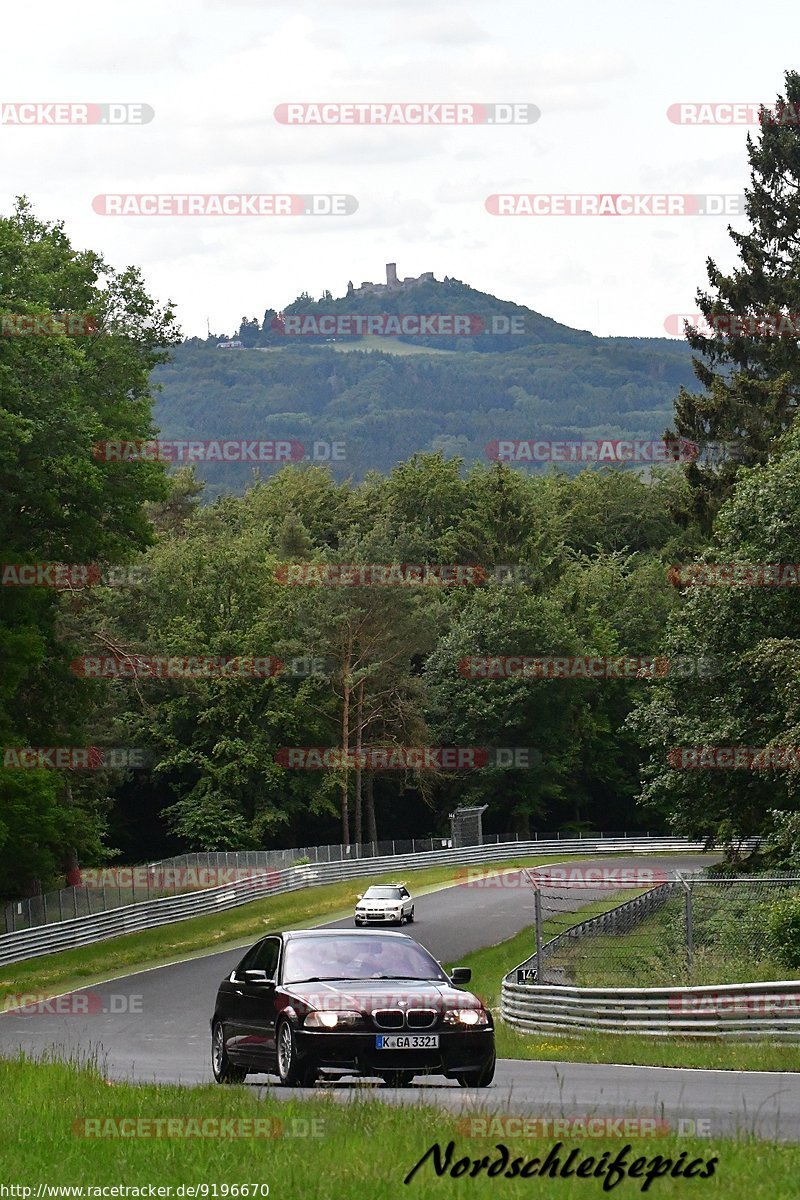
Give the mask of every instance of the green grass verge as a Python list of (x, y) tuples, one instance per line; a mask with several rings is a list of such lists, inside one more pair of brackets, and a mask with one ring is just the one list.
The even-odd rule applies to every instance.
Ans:
[[(124, 935), (87, 946), (0, 967), (0, 992), (51, 995), (106, 979), (170, 962), (248, 944), (270, 931), (301, 927), (326, 918), (332, 920), (352, 914), (356, 895), (370, 883), (395, 880), (398, 869), (378, 875), (367, 875), (340, 883), (302, 889), (288, 894), (258, 900), (225, 912), (192, 918), (137, 933)], [(415, 894), (464, 879), (465, 866), (447, 865), (400, 872), (409, 881)], [(544, 857), (518, 857), (480, 868), (487, 870), (539, 865), (561, 861), (556, 855)]]
[[(618, 1035), (600, 1033), (569, 1036), (524, 1034), (505, 1024), (496, 1012), (498, 1057), (518, 1059), (598, 1063), (616, 1063), (729, 1070), (775, 1071), (800, 1072), (800, 1046), (762, 1041), (746, 1044), (707, 1040)], [(471, 986), (491, 1007), (499, 1009), (499, 985), (504, 975), (533, 952), (535, 941), (533, 928), (528, 928), (504, 942), (464, 957), (460, 964), (471, 967), (473, 973)], [(576, 922), (614, 905), (606, 900), (583, 908), (573, 917)], [(544, 922), (545, 940), (563, 928), (563, 916), (553, 922)]]
[(733, 905), (726, 912), (726, 897), (721, 888), (719, 897), (695, 889), (694, 940), (691, 972), (687, 960), (683, 897), (673, 897), (656, 913), (625, 934), (596, 936), (584, 947), (568, 948), (560, 962), (570, 966), (570, 976), (577, 986), (622, 987), (697, 986), (800, 979), (800, 970), (786, 966), (772, 953), (765, 937), (769, 905), (755, 901)]
[[(429, 1158), (404, 1188), (403, 1180), (433, 1144), (455, 1143), (451, 1164), (461, 1159), (497, 1161), (499, 1142), (508, 1147), (509, 1159), (544, 1160), (558, 1138), (497, 1135), (479, 1138), (468, 1136), (466, 1118), (426, 1107), (398, 1108), (372, 1100), (367, 1086), (353, 1103), (342, 1105), (327, 1097), (280, 1101), (249, 1087), (109, 1086), (90, 1068), (66, 1064), (35, 1065), (21, 1060), (0, 1062), (0, 1090), (3, 1096), (0, 1135), (9, 1152), (2, 1182), (28, 1186), (34, 1199), (38, 1185), (144, 1187), (176, 1188), (205, 1184), (210, 1196), (230, 1196), (235, 1185), (268, 1185), (272, 1200), (396, 1200), (400, 1194), (422, 1198), (528, 1196), (573, 1198), (605, 1195), (601, 1178), (489, 1178), (484, 1171), (471, 1178), (469, 1163), (458, 1179), (448, 1173), (437, 1179)], [(647, 1196), (682, 1198), (690, 1194), (724, 1196), (726, 1200), (787, 1200), (797, 1196), (800, 1148), (744, 1139), (687, 1139), (671, 1135), (655, 1137), (563, 1138), (559, 1165), (575, 1149), (573, 1168), (590, 1155), (597, 1164), (605, 1150), (609, 1160), (625, 1149), (628, 1164), (641, 1157), (647, 1162), (638, 1170), (647, 1172), (656, 1156), (682, 1167), (699, 1158), (698, 1173), (714, 1158), (714, 1178), (689, 1180), (667, 1176), (654, 1180)], [(193, 1128), (213, 1131), (215, 1120), (259, 1119), (276, 1137), (230, 1136), (238, 1126), (227, 1125), (228, 1137), (175, 1136), (176, 1127), (162, 1126), (162, 1137), (141, 1135), (158, 1118), (202, 1122)], [(623, 1179), (613, 1190), (614, 1197), (641, 1196), (647, 1176)], [(86, 1136), (86, 1132), (120, 1128), (85, 1121), (130, 1120), (126, 1136)]]

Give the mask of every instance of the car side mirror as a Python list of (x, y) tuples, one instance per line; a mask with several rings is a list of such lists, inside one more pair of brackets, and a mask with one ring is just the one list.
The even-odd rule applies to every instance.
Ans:
[(247, 983), (260, 986), (267, 988), (274, 988), (276, 985), (276, 981), (268, 976), (267, 971), (260, 969), (251, 969), (244, 972), (244, 979)]
[(453, 984), (465, 984), (470, 982), (471, 980), (472, 973), (470, 968), (462, 967), (454, 967), (451, 973), (451, 980)]
[(357, 895), (357, 899), (360, 900), (363, 898), (363, 893)]

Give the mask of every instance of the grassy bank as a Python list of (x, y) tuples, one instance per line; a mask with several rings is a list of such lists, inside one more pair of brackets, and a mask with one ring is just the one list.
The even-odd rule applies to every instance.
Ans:
[[(3, 1143), (10, 1151), (2, 1182), (27, 1185), (36, 1198), (38, 1185), (116, 1185), (172, 1187), (207, 1184), (209, 1195), (263, 1196), (265, 1191), (241, 1190), (243, 1186), (268, 1185), (273, 1200), (395, 1200), (400, 1194), (422, 1198), (524, 1196), (577, 1198), (604, 1195), (602, 1178), (488, 1178), (485, 1170), (470, 1178), (471, 1165), (461, 1168), (463, 1177), (436, 1176), (430, 1158), (403, 1187), (404, 1179), (435, 1142), (443, 1149), (453, 1140), (452, 1164), (460, 1159), (498, 1161), (498, 1142), (508, 1147), (509, 1159), (543, 1160), (559, 1139), (552, 1136), (521, 1136), (507, 1127), (488, 1126), (489, 1136), (474, 1137), (476, 1111), (468, 1118), (429, 1108), (394, 1108), (370, 1099), (371, 1087), (363, 1088), (354, 1102), (343, 1106), (324, 1096), (282, 1102), (248, 1087), (110, 1086), (90, 1069), (61, 1064), (35, 1065), (21, 1061), (0, 1062), (0, 1087), (4, 1099), (0, 1127)], [(559, 1166), (574, 1149), (573, 1168), (590, 1155), (596, 1164), (605, 1150), (611, 1160), (624, 1148), (628, 1165), (640, 1157), (647, 1161), (640, 1171), (656, 1170), (653, 1159), (670, 1160), (670, 1168), (699, 1160), (698, 1173), (716, 1158), (711, 1179), (655, 1178), (647, 1195), (683, 1198), (687, 1193), (723, 1196), (728, 1200), (788, 1200), (796, 1195), (800, 1153), (797, 1147), (742, 1139), (686, 1139), (666, 1131), (665, 1136), (562, 1138)], [(624, 1178), (613, 1190), (614, 1197), (641, 1196), (646, 1177)], [(182, 1125), (155, 1124), (169, 1118)], [(260, 1126), (232, 1123), (261, 1120)], [(223, 1128), (228, 1136), (209, 1136)]]
[(696, 888), (693, 923), (693, 951), (690, 971), (687, 958), (683, 897), (674, 898), (655, 914), (626, 934), (596, 936), (553, 960), (554, 965), (565, 965), (577, 986), (616, 987), (645, 987), (729, 984), (800, 978), (800, 972), (781, 963), (772, 951), (765, 936), (770, 904), (733, 898), (727, 905), (724, 891), (718, 897)]

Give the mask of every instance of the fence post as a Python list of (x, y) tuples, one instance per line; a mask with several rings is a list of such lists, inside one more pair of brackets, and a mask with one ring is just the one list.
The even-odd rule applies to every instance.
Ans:
[(535, 883), (534, 890), (535, 926), (536, 946), (536, 981), (539, 986), (543, 983), (543, 950), (542, 927), (542, 915), (541, 892), (538, 884)]
[(693, 969), (693, 933), (692, 890), (680, 871), (676, 871), (676, 877), (683, 887), (684, 891), (684, 914), (687, 981), (691, 985)]
[(692, 984), (693, 966), (693, 923), (692, 900), (692, 888), (687, 883), (686, 888), (686, 932), (687, 954), (688, 983)]

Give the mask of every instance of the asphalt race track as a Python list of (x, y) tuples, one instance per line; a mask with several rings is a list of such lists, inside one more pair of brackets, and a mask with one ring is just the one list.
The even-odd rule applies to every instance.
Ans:
[[(501, 1113), (542, 1117), (651, 1116), (690, 1133), (689, 1123), (713, 1136), (737, 1130), (800, 1142), (800, 1081), (795, 1074), (712, 1071), (535, 1061), (502, 1060), (491, 1089), (464, 1089), (444, 1079), (398, 1091), (358, 1081), (316, 1085), (345, 1102), (363, 1096), (365, 1088), (389, 1104), (432, 1103), (463, 1117), (467, 1113)], [(145, 971), (81, 990), (47, 1007), (50, 1011), (0, 1013), (0, 1052), (9, 1056), (21, 1048), (33, 1055), (99, 1056), (110, 1079), (190, 1083), (211, 1082), (209, 1020), (218, 983), (243, 956), (239, 948)], [(505, 940), (532, 923), (532, 894), (527, 886), (514, 886), (481, 888), (463, 884), (417, 898), (415, 924), (405, 929), (450, 967), (468, 952)], [(591, 865), (690, 870), (709, 863), (707, 856), (653, 857), (594, 859)], [(275, 1086), (271, 1093), (284, 1099), (298, 1093)], [(265, 1076), (247, 1080), (257, 1090), (269, 1085)], [(574, 900), (575, 907), (593, 898), (584, 892)], [(351, 919), (331, 923), (333, 927), (352, 927)]]

